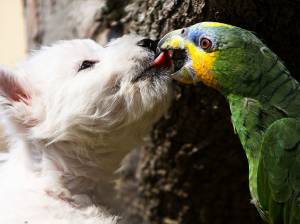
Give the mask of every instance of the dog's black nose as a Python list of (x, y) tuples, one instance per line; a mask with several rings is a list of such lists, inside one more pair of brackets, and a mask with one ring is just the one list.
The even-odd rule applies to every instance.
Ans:
[(148, 49), (149, 49), (154, 52), (156, 51), (158, 41), (154, 41), (150, 39), (143, 39), (139, 41), (138, 40), (137, 45)]

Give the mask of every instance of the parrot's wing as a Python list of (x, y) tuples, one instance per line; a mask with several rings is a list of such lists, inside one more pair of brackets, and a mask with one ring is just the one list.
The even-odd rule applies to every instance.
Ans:
[(300, 121), (293, 118), (283, 118), (273, 123), (267, 130), (264, 137), (262, 145), (262, 152), (260, 164), (258, 172), (258, 193), (261, 206), (268, 210), (268, 215), (272, 222), (270, 223), (300, 223), (300, 143)]

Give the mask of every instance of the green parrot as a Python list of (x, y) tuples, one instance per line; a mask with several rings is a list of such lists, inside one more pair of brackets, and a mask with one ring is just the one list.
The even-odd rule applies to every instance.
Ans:
[(235, 131), (239, 137), (248, 160), (249, 168), (249, 184), (252, 199), (260, 214), (265, 221), (272, 224), (300, 224), (300, 218), (300, 85), (290, 74), (279, 58), (251, 32), (238, 27), (216, 22), (202, 22), (189, 27), (170, 32), (161, 39), (158, 45), (159, 49), (165, 54), (171, 55), (173, 67), (175, 71), (172, 77), (180, 82), (189, 83), (201, 82), (218, 90), (223, 94), (229, 103), (232, 116), (232, 121)]

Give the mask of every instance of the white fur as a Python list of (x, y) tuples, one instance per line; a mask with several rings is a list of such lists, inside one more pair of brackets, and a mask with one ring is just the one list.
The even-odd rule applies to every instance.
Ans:
[[(122, 158), (133, 148), (140, 143), (151, 127), (166, 110), (170, 100), (169, 81), (163, 70), (147, 69), (154, 57), (154, 53), (135, 44), (142, 38), (135, 36), (124, 36), (103, 48), (92, 40), (76, 40), (60, 42), (50, 47), (45, 47), (35, 53), (13, 71), (0, 69), (0, 88), (2, 95), (0, 102), (5, 120), (5, 128), (10, 141), (9, 154), (2, 154), (0, 166), (0, 223), (15, 224), (54, 224), (111, 224), (117, 222), (117, 218), (109, 214), (104, 208), (118, 208), (113, 185), (118, 167)], [(7, 80), (12, 80), (13, 85), (22, 90), (26, 94), (17, 100), (10, 98), (11, 90), (6, 89)], [(92, 60), (99, 61), (94, 67), (78, 72), (79, 67), (83, 60)], [(135, 82), (131, 80), (143, 73), (147, 75)]]

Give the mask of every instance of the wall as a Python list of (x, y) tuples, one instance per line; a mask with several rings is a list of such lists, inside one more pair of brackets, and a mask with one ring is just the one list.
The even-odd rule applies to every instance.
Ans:
[(18, 61), (25, 57), (26, 47), (25, 30), (23, 14), (23, 6), (21, 0), (2, 0), (0, 3), (0, 64), (9, 65), (14, 65)]

